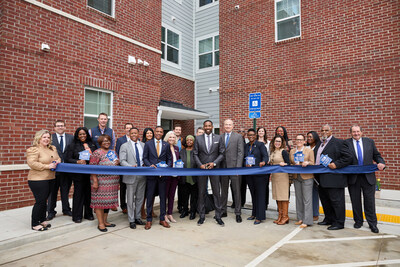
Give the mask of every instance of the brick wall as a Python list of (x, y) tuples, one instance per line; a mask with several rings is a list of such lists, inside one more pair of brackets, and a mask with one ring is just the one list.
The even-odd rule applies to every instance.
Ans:
[[(161, 72), (161, 99), (178, 103), (182, 104), (187, 107), (194, 108), (194, 82), (165, 72)], [(174, 120), (174, 126), (178, 124), (182, 126), (182, 132), (181, 136), (184, 137), (188, 135), (194, 133), (194, 120), (188, 120), (184, 121), (178, 120)]]
[[(0, 126), (0, 161), (2, 165), (26, 164), (25, 151), (31, 144), (35, 132), (41, 129), (53, 130), (53, 122), (57, 119), (66, 119), (67, 132), (72, 134), (77, 127), (83, 125), (84, 117), (84, 87), (89, 86), (107, 89), (113, 92), (113, 124), (118, 136), (124, 135), (123, 124), (129, 120), (141, 129), (156, 124), (157, 107), (161, 96), (161, 87), (160, 54), (148, 50), (23, 1), (1, 1), (2, 10), (1, 21), (2, 37), (0, 41), (0, 66), (1, 72), (0, 89), (0, 108), (2, 116), (2, 122)], [(85, 6), (86, 1), (44, 1), (49, 5), (146, 44), (160, 50), (161, 1), (140, 1), (122, 0), (116, 1), (116, 15), (114, 20)], [(5, 171), (0, 174), (0, 210), (28, 205), (32, 204), (32, 195), (27, 185), (27, 171)], [(149, 67), (127, 64), (129, 54), (150, 62)], [(48, 42), (51, 50), (47, 53), (40, 51), (41, 42)]]
[(270, 140), (277, 125), (284, 125), (288, 130), (290, 139), (294, 139), (296, 134), (313, 130), (320, 132), (321, 124), (328, 123), (332, 125), (334, 136), (341, 138), (350, 138), (349, 128), (354, 122), (359, 124), (364, 128), (363, 135), (375, 139), (378, 148), (387, 163), (387, 169), (377, 175), (382, 179), (382, 188), (400, 190), (400, 146), (398, 139), (400, 132), (400, 108), (399, 43), (400, 39), (399, 24), (399, 8), (398, 1), (353, 1), (344, 7), (340, 1), (302, 1), (301, 10), (301, 38), (275, 44), (274, 21), (274, 0), (241, 2), (239, 11), (234, 9), (235, 1), (220, 1), (220, 119), (232, 118), (236, 122), (236, 126), (252, 127), (253, 123), (248, 117), (248, 93), (262, 92), (262, 117), (257, 120), (257, 126), (265, 126)]

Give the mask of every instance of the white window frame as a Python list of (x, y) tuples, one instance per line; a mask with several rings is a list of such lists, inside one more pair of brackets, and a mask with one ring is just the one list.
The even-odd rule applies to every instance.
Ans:
[(201, 11), (205, 9), (213, 7), (220, 4), (219, 3), (220, 0), (213, 0), (213, 3), (207, 4), (201, 7), (200, 6), (200, 0), (196, 0), (196, 12)]
[[(176, 68), (181, 69), (182, 55), (182, 32), (164, 23), (162, 23), (162, 27), (164, 27), (166, 31), (165, 33), (165, 37), (166, 39), (164, 44), (165, 44), (164, 50), (165, 59), (161, 58), (161, 63)], [(179, 48), (177, 49), (178, 51), (178, 64), (171, 62), (167, 60), (167, 45), (168, 47), (167, 40), (167, 30), (169, 30), (179, 35)], [(162, 47), (159, 49), (162, 50)]]
[(113, 18), (115, 18), (115, 0), (111, 0), (111, 15), (104, 12), (88, 5), (88, 0), (86, 0), (87, 6), (88, 7), (107, 16), (109, 16)]
[[(218, 36), (219, 36), (219, 32), (220, 31), (216, 32), (199, 37), (196, 38), (196, 72), (199, 73), (217, 70), (219, 70), (219, 65), (215, 65), (215, 51), (216, 53), (215, 46), (215, 37)], [(200, 69), (199, 66), (199, 55), (200, 57), (199, 50), (199, 42), (202, 40), (210, 38), (211, 37), (212, 37), (213, 47), (212, 53), (213, 57), (213, 66), (211, 67), (204, 68)], [(220, 51), (220, 49), (217, 50)], [(206, 52), (209, 53), (211, 52)]]
[[(283, 19), (277, 20), (277, 3), (283, 1), (281, 0), (275, 0), (274, 3), (274, 10), (275, 14), (274, 18), (275, 22), (275, 41), (276, 43), (292, 39), (296, 38), (301, 37), (302, 32), (301, 29), (301, 0), (299, 0), (299, 14), (297, 15), (291, 16)], [(295, 36), (288, 38), (280, 40), (278, 40), (278, 25), (277, 27), (278, 22), (279, 22), (291, 19), (296, 17), (299, 17), (299, 26), (300, 32), (298, 36)]]
[(111, 95), (110, 100), (110, 114), (106, 114), (108, 115), (108, 122), (109, 128), (112, 128), (113, 116), (112, 117), (113, 111), (113, 91), (103, 89), (87, 86), (84, 87), (84, 120), (85, 118), (85, 117), (94, 118), (98, 119), (98, 114), (89, 114), (85, 113), (85, 106), (86, 94), (86, 90), (98, 91), (100, 92), (107, 93)]

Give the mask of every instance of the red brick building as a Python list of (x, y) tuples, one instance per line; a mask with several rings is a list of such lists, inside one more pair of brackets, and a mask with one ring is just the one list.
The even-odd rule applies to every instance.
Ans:
[[(257, 120), (257, 126), (265, 126), (271, 139), (277, 125), (284, 125), (288, 130), (289, 138), (294, 139), (296, 134), (314, 130), (320, 133), (321, 125), (327, 123), (333, 126), (334, 136), (341, 138), (350, 138), (349, 127), (356, 122), (362, 126), (364, 135), (373, 138), (387, 163), (387, 169), (378, 176), (382, 179), (382, 188), (400, 190), (400, 144), (398, 140), (400, 133), (400, 77), (399, 73), (400, 57), (399, 2), (395, 0), (383, 1), (352, 1), (345, 3), (341, 1), (298, 1), (298, 6), (289, 6), (297, 1), (285, 1), (264, 0), (258, 1), (220, 1), (220, 121), (229, 118), (248, 128), (253, 126), (253, 122), (248, 117), (248, 93), (262, 92), (261, 118)], [(284, 35), (286, 29), (289, 33), (289, 37)]]
[[(0, 67), (1, 71), (0, 88), (0, 106), (2, 121), (0, 128), (0, 210), (14, 208), (32, 204), (33, 197), (27, 185), (26, 149), (31, 145), (35, 131), (42, 129), (53, 130), (53, 124), (56, 119), (66, 119), (67, 132), (72, 134), (78, 126), (96, 124), (97, 114), (104, 111), (110, 115), (110, 122), (118, 136), (122, 136), (124, 123), (132, 122), (142, 130), (146, 127), (154, 127), (157, 122), (158, 108), (161, 100), (176, 102), (185, 107), (194, 108), (194, 83), (162, 72), (160, 59), (161, 55), (161, 1), (146, 1), (132, 0), (110, 1), (111, 6), (91, 6), (92, 1), (70, 1), (50, 0), (46, 1), (24, 0), (0, 1), (1, 16)], [(193, 132), (193, 122), (182, 121), (186, 131)], [(136, 65), (128, 63), (128, 56), (135, 57)], [(42, 50), (42, 44), (47, 44), (49, 51)], [(139, 65), (139, 58), (143, 63)]]

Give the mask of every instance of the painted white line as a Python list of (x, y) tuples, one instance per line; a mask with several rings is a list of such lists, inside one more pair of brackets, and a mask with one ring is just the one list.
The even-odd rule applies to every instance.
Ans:
[(354, 237), (338, 238), (318, 239), (314, 239), (300, 240), (296, 240), (288, 241), (287, 244), (305, 243), (314, 242), (331, 242), (348, 241), (363, 240), (368, 239), (372, 239), (391, 238), (397, 238), (397, 236), (395, 235), (379, 235), (378, 236), (374, 236)]
[(282, 246), (286, 243), (303, 229), (303, 228), (298, 227), (274, 245), (259, 256), (245, 266), (248, 267), (253, 267), (257, 265), (267, 258), (267, 257), (273, 253)]
[(303, 267), (350, 267), (369, 266), (385, 265), (394, 264), (398, 264), (400, 263), (400, 259), (397, 259), (393, 260), (374, 261), (362, 262), (356, 262), (350, 263), (336, 264), (320, 265), (302, 266)]

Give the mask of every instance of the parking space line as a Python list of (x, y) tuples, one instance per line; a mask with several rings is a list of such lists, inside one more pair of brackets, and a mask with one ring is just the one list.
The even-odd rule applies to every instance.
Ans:
[(298, 227), (282, 239), (267, 250), (252, 261), (245, 266), (248, 267), (252, 267), (256, 266), (264, 260), (270, 255), (286, 243), (292, 238), (300, 232), (303, 228)]
[(288, 244), (304, 243), (315, 242), (329, 242), (348, 241), (360, 240), (371, 239), (392, 238), (397, 238), (397, 236), (395, 235), (380, 235), (376, 236), (372, 236), (354, 237), (336, 238), (318, 239), (314, 239), (298, 240), (294, 240), (286, 242)]
[(396, 259), (394, 260), (387, 260), (379, 261), (381, 260), (376, 261), (360, 262), (345, 263), (339, 264), (335, 264), (319, 265), (301, 266), (304, 267), (349, 267), (368, 266), (387, 265), (394, 264), (398, 264), (400, 263), (400, 259)]

